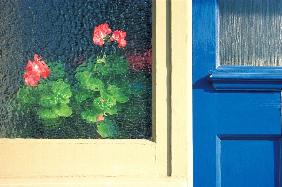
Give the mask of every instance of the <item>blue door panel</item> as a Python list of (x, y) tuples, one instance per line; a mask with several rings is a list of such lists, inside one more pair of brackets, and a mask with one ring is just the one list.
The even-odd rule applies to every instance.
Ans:
[[(273, 154), (274, 149), (268, 153), (269, 147), (265, 146), (265, 141), (259, 140), (258, 144), (262, 147), (257, 149), (252, 149), (252, 143), (250, 146), (245, 142), (252, 141), (253, 137), (265, 137), (273, 136), (277, 137), (281, 135), (280, 108), (280, 92), (223, 92), (221, 91), (210, 94), (209, 91), (202, 91), (198, 90), (194, 90), (193, 110), (196, 111), (193, 116), (194, 146), (194, 187), (211, 187), (218, 186), (217, 171), (221, 168), (217, 165), (218, 157), (218, 147), (217, 140), (218, 136), (225, 137), (247, 138), (247, 140), (236, 144), (224, 144), (224, 147), (228, 154), (228, 150), (233, 150), (239, 152), (243, 157), (246, 156), (246, 161), (254, 159), (258, 161), (254, 165), (258, 164), (262, 161), (256, 157), (258, 150), (266, 150), (259, 154), (267, 160), (269, 167), (274, 166), (269, 164), (274, 163), (275, 158)], [(273, 177), (273, 169), (270, 173), (267, 168), (262, 168), (262, 173), (267, 174), (264, 178), (265, 182), (270, 184), (265, 187), (272, 187), (269, 178), (272, 178), (272, 183), (276, 182)], [(242, 162), (237, 162), (238, 165), (242, 165), (243, 171), (250, 174), (258, 172), (256, 167), (243, 167), (246, 163)], [(229, 161), (231, 165), (237, 161), (230, 159), (227, 158), (231, 155), (227, 154), (221, 156)], [(224, 181), (230, 180), (231, 184), (233, 179), (227, 177)], [(249, 146), (249, 152), (244, 152), (248, 149), (244, 148)], [(242, 144), (242, 150), (238, 150)], [(276, 156), (279, 156), (276, 149)]]
[[(201, 133), (201, 135), (197, 135), (194, 133), (193, 138), (193, 150), (194, 152), (193, 161), (194, 169), (193, 167), (194, 178), (193, 183), (194, 181), (194, 187), (215, 187), (216, 185), (216, 151), (216, 136), (208, 136), (207, 132), (203, 132), (205, 133)], [(197, 131), (194, 128), (194, 132)]]
[[(194, 172), (194, 187), (201, 187), (278, 187), (281, 180), (281, 156), (280, 152), (281, 126), (281, 98), (279, 82), (273, 78), (265, 80), (263, 76), (256, 80), (252, 71), (247, 73), (248, 77), (239, 73), (239, 76), (228, 77), (228, 73), (224, 74), (225, 78), (234, 82), (225, 82), (217, 79), (217, 87), (226, 89), (225, 91), (218, 90), (214, 87), (210, 78), (211, 73), (216, 71), (217, 63), (217, 52), (216, 48), (217, 38), (216, 34), (217, 22), (216, 14), (217, 10), (216, 0), (193, 0), (192, 27), (193, 25), (193, 65), (193, 128)], [(261, 72), (267, 72), (268, 77), (272, 77), (271, 75), (272, 68)], [(252, 87), (252, 91), (243, 89)], [(256, 75), (260, 74), (260, 70), (256, 71)], [(237, 90), (228, 90), (229, 88), (235, 89), (235, 85)], [(222, 78), (222, 76), (218, 76), (214, 78)], [(266, 90), (255, 90), (261, 88)], [(280, 78), (280, 73), (276, 73)], [(270, 87), (272, 91), (267, 91)], [(253, 82), (248, 81), (251, 78)], [(241, 67), (237, 67), (239, 71)]]
[(279, 167), (280, 163), (279, 159), (280, 155), (280, 145), (279, 140), (271, 139), (267, 139), (267, 137), (264, 139), (232, 139), (218, 139), (217, 150), (217, 186), (226, 187), (279, 187)]
[(280, 92), (219, 92), (214, 94), (213, 98), (215, 99), (217, 103), (213, 109), (213, 118), (217, 119), (215, 124), (217, 128), (217, 134), (281, 134), (280, 113)]

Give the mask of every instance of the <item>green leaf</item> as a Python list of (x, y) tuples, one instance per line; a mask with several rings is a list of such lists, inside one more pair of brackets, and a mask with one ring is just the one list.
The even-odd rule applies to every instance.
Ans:
[(89, 63), (84, 63), (80, 65), (76, 68), (76, 71), (75, 69), (76, 74), (80, 72), (87, 71), (89, 68)]
[(72, 96), (72, 92), (69, 84), (63, 81), (63, 80), (60, 80), (52, 82), (51, 87), (51, 89), (58, 101), (58, 103), (67, 104), (70, 102), (70, 97)]
[(118, 75), (125, 74), (128, 72), (128, 62), (122, 57), (120, 57), (116, 56), (112, 58), (112, 62), (113, 60), (111, 69), (113, 72), (113, 73)]
[(103, 76), (114, 75), (120, 75), (125, 74), (128, 72), (128, 68), (129, 69), (127, 60), (121, 56), (114, 55), (110, 55), (108, 56), (98, 57), (96, 63), (94, 67), (94, 71)]
[(77, 72), (75, 76), (76, 76), (77, 80), (80, 82), (82, 87), (86, 89), (94, 91), (98, 91), (102, 89), (103, 89), (104, 85), (104, 84), (100, 79), (92, 77), (92, 75), (91, 73), (87, 71), (82, 71), (84, 72)]
[(72, 95), (71, 88), (70, 90), (70, 85), (62, 80), (61, 79), (54, 82), (53, 83), (51, 89), (53, 92), (54, 93), (61, 96), (62, 97), (66, 98), (70, 98)]
[(118, 111), (116, 105), (108, 109), (105, 109), (104, 113), (106, 113), (110, 115), (114, 115), (118, 113)]
[(103, 121), (98, 123), (97, 126), (97, 131), (102, 138), (113, 138), (117, 136), (118, 134), (118, 130), (117, 125), (110, 120), (106, 119)]
[(103, 63), (97, 63), (96, 65), (95, 63), (94, 70), (94, 71), (98, 73), (103, 76), (107, 76), (110, 75), (110, 68), (111, 68), (109, 64), (103, 64), (105, 63), (101, 64)]
[(36, 92), (39, 96), (43, 93), (49, 92), (50, 90), (50, 84), (54, 81), (51, 81), (47, 79), (41, 79), (39, 84), (35, 87)]
[(85, 90), (78, 90), (75, 94), (75, 100), (80, 103), (84, 102), (85, 101), (93, 96), (93, 94), (92, 94), (87, 90), (83, 89)]
[(76, 79), (80, 81), (81, 82), (86, 82), (91, 76), (91, 72), (84, 70), (86, 71), (80, 71), (75, 74)]
[(59, 117), (53, 110), (44, 108), (42, 108), (37, 111), (39, 112), (37, 112), (40, 118), (45, 120), (58, 118)]
[(100, 79), (96, 78), (90, 78), (88, 82), (87, 83), (86, 89), (87, 87), (89, 90), (98, 91), (102, 89), (103, 89), (104, 85), (104, 84)]
[(31, 92), (36, 90), (26, 87), (22, 87), (18, 90), (17, 95), (17, 100), (18, 100), (20, 104), (25, 105), (29, 105), (34, 103), (35, 101), (35, 100), (32, 94), (33, 93)]
[(40, 99), (39, 100), (39, 105), (43, 106), (44, 107), (48, 107), (46, 108), (50, 107), (53, 107), (57, 105), (58, 101), (56, 97), (51, 95), (42, 95)]
[(62, 97), (64, 96), (60, 97), (59, 103), (60, 102), (62, 104), (69, 104), (70, 102), (70, 98), (68, 97)]
[(125, 90), (126, 89), (122, 89), (118, 87), (115, 85), (109, 85), (107, 89), (108, 93), (112, 95), (116, 100), (117, 102), (122, 103), (126, 103), (129, 99), (129, 98)]
[(48, 67), (50, 68), (51, 72), (50, 77), (47, 79), (58, 80), (56, 79), (61, 79), (65, 77), (65, 69), (62, 62), (48, 62)]
[(54, 111), (58, 116), (63, 117), (68, 117), (72, 115), (72, 110), (70, 106), (69, 108), (69, 106), (65, 104), (62, 104), (60, 105), (55, 108), (54, 107)]
[(101, 111), (97, 110), (93, 111), (95, 110), (85, 110), (87, 111), (83, 111), (81, 114), (82, 119), (86, 120), (86, 122), (91, 123), (95, 123), (97, 121), (97, 117), (102, 114), (103, 114)]
[(105, 97), (99, 97), (94, 99), (93, 104), (94, 107), (103, 111), (107, 110), (111, 110), (116, 104), (116, 100), (112, 97), (108, 96), (107, 97), (103, 96)]

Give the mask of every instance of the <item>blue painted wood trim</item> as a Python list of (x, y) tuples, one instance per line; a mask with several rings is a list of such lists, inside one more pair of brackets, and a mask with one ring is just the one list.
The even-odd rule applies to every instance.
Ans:
[(239, 66), (241, 67), (231, 66), (220, 66), (215, 70), (211, 72), (209, 77), (212, 82), (213, 86), (216, 90), (247, 90), (280, 91), (282, 88), (282, 67), (245, 67)]

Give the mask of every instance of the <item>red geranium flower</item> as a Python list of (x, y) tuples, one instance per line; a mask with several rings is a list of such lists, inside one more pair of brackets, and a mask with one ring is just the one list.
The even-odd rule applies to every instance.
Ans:
[(34, 60), (33, 61), (29, 60), (25, 68), (25, 72), (23, 76), (25, 84), (29, 86), (36, 86), (42, 77), (42, 78), (46, 78), (50, 75), (50, 71), (47, 65), (46, 64), (39, 55), (35, 54), (34, 56)]
[(108, 35), (112, 33), (112, 30), (110, 29), (108, 24), (106, 23), (98, 25), (94, 29), (93, 36), (93, 40), (94, 44), (98, 45), (99, 46), (103, 46), (105, 42), (104, 40)]
[(41, 76), (46, 79), (49, 75), (50, 73), (50, 71), (47, 65), (46, 64), (39, 55), (35, 54), (34, 57), (34, 63), (38, 66), (40, 73)]
[(117, 30), (113, 32), (111, 39), (111, 41), (117, 41), (118, 45), (119, 48), (123, 48), (125, 47), (127, 43), (125, 39), (126, 35), (126, 32), (119, 30)]
[(40, 74), (32, 72), (25, 72), (23, 76), (25, 84), (29, 86), (37, 86), (37, 85), (40, 80)]

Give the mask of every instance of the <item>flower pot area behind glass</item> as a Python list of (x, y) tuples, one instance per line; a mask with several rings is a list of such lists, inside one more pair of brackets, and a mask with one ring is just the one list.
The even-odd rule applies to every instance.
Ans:
[(151, 40), (152, 36), (152, 19), (151, 14), (152, 2), (148, 0), (112, 0), (98, 1), (90, 0), (76, 1), (56, 0), (48, 1), (32, 1), (28, 0), (20, 1), (0, 1), (0, 82), (0, 138), (49, 138), (53, 139), (94, 138), (151, 138), (151, 129), (152, 123), (151, 116), (152, 84), (151, 80), (152, 50)]

